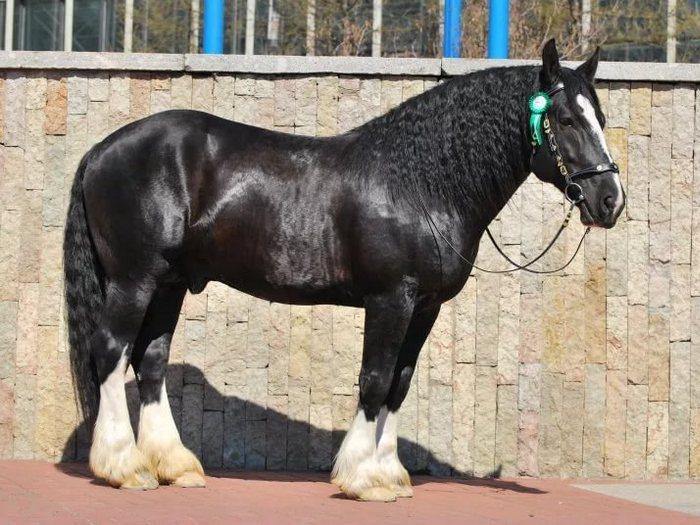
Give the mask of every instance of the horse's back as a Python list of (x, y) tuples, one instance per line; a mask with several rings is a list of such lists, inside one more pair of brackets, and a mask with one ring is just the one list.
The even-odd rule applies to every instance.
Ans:
[[(181, 278), (195, 291), (211, 280), (219, 280), (262, 296), (261, 288), (276, 289), (274, 297), (283, 301), (296, 290), (308, 289), (309, 300), (347, 277), (341, 238), (351, 227), (351, 194), (341, 198), (344, 182), (336, 175), (332, 141), (284, 134), (222, 119), (205, 113), (184, 110), (164, 112), (127, 125), (106, 138), (91, 151), (84, 182), (86, 205), (98, 250), (108, 272), (133, 274), (135, 265), (143, 272), (162, 273)], [(343, 213), (346, 220), (339, 224), (338, 213)]]

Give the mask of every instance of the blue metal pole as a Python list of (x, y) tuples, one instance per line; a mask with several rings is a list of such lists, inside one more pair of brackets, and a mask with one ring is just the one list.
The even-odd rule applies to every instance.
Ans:
[(444, 57), (449, 58), (457, 58), (460, 56), (461, 42), (461, 10), (462, 4), (461, 0), (445, 0), (444, 9), (443, 53)]
[(487, 51), (487, 58), (508, 58), (509, 44), (509, 0), (489, 0), (489, 21)]
[(203, 52), (210, 54), (219, 54), (223, 53), (224, 41), (224, 0), (204, 0), (203, 27)]

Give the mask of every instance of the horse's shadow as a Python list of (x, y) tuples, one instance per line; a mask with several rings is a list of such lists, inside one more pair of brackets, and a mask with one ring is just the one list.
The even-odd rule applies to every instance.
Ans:
[[(331, 431), (316, 427), (305, 421), (298, 421), (269, 407), (263, 407), (234, 396), (225, 396), (209, 383), (200, 369), (190, 364), (171, 364), (168, 371), (169, 378), (199, 378), (203, 383), (203, 390), (208, 398), (219, 398), (217, 404), (221, 407), (239, 407), (246, 414), (255, 414), (255, 422), (271, 428), (286, 429), (287, 436), (293, 436), (298, 441), (308, 441), (312, 434), (315, 442), (325, 443), (332, 447), (332, 453), (326, 453), (327, 461), (322, 461), (315, 465), (304, 465), (287, 457), (287, 465), (283, 457), (263, 457), (249, 464), (246, 459), (230, 468), (219, 460), (207, 461), (206, 453), (198, 453), (208, 474), (217, 477), (268, 479), (288, 482), (313, 479), (318, 479), (318, 472), (330, 470), (330, 458), (334, 457), (344, 436), (345, 431)], [(402, 462), (412, 474), (431, 474), (430, 482), (443, 480), (471, 485), (486, 485), (498, 490), (506, 490), (531, 493), (543, 493), (538, 489), (524, 486), (516, 482), (497, 479), (502, 474), (500, 466), (483, 478), (474, 477), (473, 473), (461, 470), (438, 458), (423, 446), (404, 438), (399, 438), (398, 448)], [(69, 475), (83, 477), (88, 474), (85, 468), (74, 463), (86, 461), (89, 449), (90, 431), (86, 422), (82, 422), (72, 433), (66, 442), (57, 468)], [(138, 391), (134, 380), (126, 384), (128, 403), (134, 429), (138, 427)], [(192, 447), (188, 442), (187, 436), (197, 432), (201, 428), (188, 429), (188, 418), (180, 417), (178, 407), (173, 406), (175, 418), (184, 443), (198, 452), (197, 447)], [(205, 428), (201, 433), (201, 450), (207, 449)], [(413, 484), (420, 485), (426, 479), (417, 478)], [(278, 471), (286, 469), (295, 473), (288, 472), (283, 475)], [(241, 424), (251, 423), (242, 420)]]

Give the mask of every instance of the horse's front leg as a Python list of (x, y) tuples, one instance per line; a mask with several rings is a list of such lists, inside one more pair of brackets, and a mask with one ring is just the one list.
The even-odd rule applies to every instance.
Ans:
[(369, 297), (365, 301), (366, 317), (362, 366), (359, 379), (360, 395), (358, 411), (337, 455), (332, 473), (332, 481), (349, 497), (362, 500), (381, 501), (394, 501), (397, 495), (391, 488), (391, 480), (386, 477), (378, 462), (377, 447), (381, 434), (377, 432), (378, 417), (390, 391), (400, 349), (413, 313), (415, 302), (415, 282), (406, 279), (388, 293)]
[(393, 380), (385, 404), (381, 409), (377, 432), (378, 436), (377, 455), (379, 466), (384, 478), (388, 479), (390, 488), (396, 493), (397, 497), (410, 497), (414, 494), (411, 486), (409, 474), (401, 463), (398, 454), (398, 411), (408, 392), (419, 354), (432, 328), (440, 310), (441, 306), (437, 305), (414, 312), (401, 348), (393, 375)]

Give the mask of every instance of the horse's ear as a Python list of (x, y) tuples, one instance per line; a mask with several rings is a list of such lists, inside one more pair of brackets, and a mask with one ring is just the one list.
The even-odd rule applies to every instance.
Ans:
[(546, 87), (550, 87), (558, 81), (560, 77), (561, 69), (558, 53), (556, 47), (555, 41), (553, 38), (545, 43), (542, 53), (542, 58), (543, 66), (542, 71), (543, 79), (542, 77), (543, 83)]
[(585, 62), (578, 66), (577, 71), (584, 75), (584, 76), (590, 83), (594, 83), (596, 73), (598, 65), (601, 48), (597, 46), (595, 51)]

